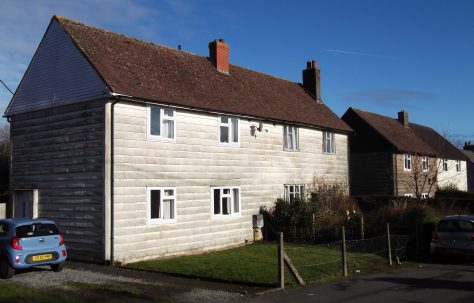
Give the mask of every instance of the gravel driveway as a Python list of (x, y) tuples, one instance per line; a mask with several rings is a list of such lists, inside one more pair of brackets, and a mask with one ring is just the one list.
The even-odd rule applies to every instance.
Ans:
[(246, 294), (256, 292), (262, 289), (251, 288), (233, 285), (180, 278), (161, 274), (144, 272), (114, 267), (74, 262), (68, 262), (66, 268), (60, 273), (53, 272), (47, 267), (39, 267), (32, 270), (20, 271), (10, 281), (43, 290), (53, 289), (58, 290), (84, 301), (95, 300), (106, 302), (151, 302), (155, 301), (178, 302), (240, 302), (247, 298)]

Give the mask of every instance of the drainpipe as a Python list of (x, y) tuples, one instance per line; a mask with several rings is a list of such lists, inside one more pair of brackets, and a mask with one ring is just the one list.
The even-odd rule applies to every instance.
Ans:
[(110, 115), (110, 262), (114, 265), (114, 106), (121, 101), (122, 97), (118, 96), (116, 100), (111, 103)]

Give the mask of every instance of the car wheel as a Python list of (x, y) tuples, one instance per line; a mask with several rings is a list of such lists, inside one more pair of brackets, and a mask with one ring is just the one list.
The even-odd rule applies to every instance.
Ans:
[(0, 262), (0, 277), (4, 279), (8, 279), (12, 277), (15, 273), (15, 269), (11, 267), (9, 262), (8, 261), (5, 257), (3, 257)]
[(51, 265), (51, 267), (52, 271), (57, 272), (61, 272), (63, 269), (65, 265), (65, 262), (62, 262), (62, 263)]

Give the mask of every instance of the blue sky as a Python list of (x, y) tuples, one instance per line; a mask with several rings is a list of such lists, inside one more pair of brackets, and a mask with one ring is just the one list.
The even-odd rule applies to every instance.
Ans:
[[(408, 0), (404, 1), (365, 0), (351, 1), (208, 1), (168, 0), (162, 1), (140, 0), (24, 1), (1, 0), (0, 7), (0, 79), (13, 89), (17, 86), (53, 14), (57, 14), (89, 24), (172, 47), (180, 44), (184, 50), (203, 55), (208, 55), (208, 42), (216, 38), (224, 38), (231, 48), (230, 57), (231, 63), (301, 83), (301, 71), (310, 59), (318, 60), (321, 73), (323, 101), (340, 116), (349, 106), (394, 117), (401, 108), (408, 111), (412, 122), (428, 125), (456, 141), (474, 140), (474, 1), (465, 0), (437, 1)], [(0, 112), (4, 111), (11, 97), (6, 89), (0, 86)]]

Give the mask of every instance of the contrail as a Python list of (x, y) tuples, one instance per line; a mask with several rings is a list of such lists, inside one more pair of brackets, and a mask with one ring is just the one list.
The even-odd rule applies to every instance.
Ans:
[(374, 54), (360, 52), (343, 50), (333, 49), (323, 49), (323, 51), (335, 53), (351, 55), (365, 56), (369, 57), (388, 58), (392, 58), (394, 57), (384, 55)]

